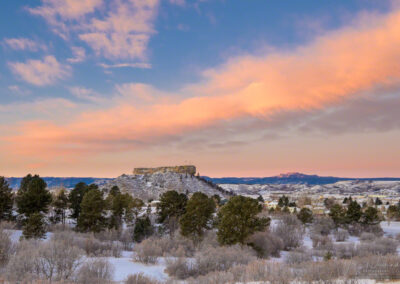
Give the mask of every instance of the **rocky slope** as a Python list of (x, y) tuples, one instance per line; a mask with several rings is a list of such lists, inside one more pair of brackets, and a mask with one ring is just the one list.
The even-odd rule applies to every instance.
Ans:
[(193, 193), (199, 191), (204, 193), (210, 196), (216, 194), (222, 196), (226, 196), (222, 188), (208, 181), (193, 175), (170, 171), (161, 171), (150, 174), (144, 174), (122, 175), (99, 186), (102, 188), (109, 189), (115, 185), (119, 187), (122, 192), (128, 192), (134, 196), (144, 200), (153, 199), (157, 199), (161, 193), (170, 190), (175, 190), (182, 193)]

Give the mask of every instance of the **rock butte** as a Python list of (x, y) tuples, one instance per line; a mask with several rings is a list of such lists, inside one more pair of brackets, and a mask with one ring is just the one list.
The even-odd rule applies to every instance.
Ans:
[(183, 174), (195, 175), (196, 173), (196, 167), (192, 165), (184, 165), (182, 166), (163, 167), (149, 168), (134, 168), (133, 173), (135, 175), (141, 175), (159, 173), (164, 173), (171, 172)]

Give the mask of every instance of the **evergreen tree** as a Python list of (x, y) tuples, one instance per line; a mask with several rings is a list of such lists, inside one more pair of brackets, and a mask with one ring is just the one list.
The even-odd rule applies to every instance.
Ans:
[(308, 208), (302, 208), (298, 214), (297, 213), (297, 217), (303, 224), (310, 223), (313, 221), (313, 215), (312, 211)]
[(28, 218), (23, 230), (23, 234), (24, 238), (29, 239), (33, 238), (36, 239), (43, 239), (45, 236), (46, 231), (45, 228), (45, 222), (43, 221), (43, 217), (41, 213), (37, 212), (31, 214)]
[(289, 205), (289, 200), (287, 196), (283, 195), (283, 196), (279, 198), (278, 205), (278, 206), (282, 208), (283, 207), (285, 207)]
[(368, 207), (362, 215), (362, 223), (366, 225), (374, 225), (379, 223), (380, 221), (379, 215), (378, 214), (378, 210), (374, 207)]
[(150, 220), (148, 216), (144, 216), (146, 217), (137, 218), (134, 229), (134, 233), (133, 238), (135, 242), (140, 242), (144, 239), (150, 236), (153, 232), (153, 227)]
[(181, 234), (186, 237), (189, 237), (195, 240), (198, 240), (202, 237), (204, 230), (209, 228), (210, 223), (212, 216), (215, 211), (215, 203), (213, 199), (204, 194), (200, 192), (195, 192), (192, 196), (187, 203), (186, 212), (182, 216), (180, 220)]
[(257, 199), (260, 203), (264, 203), (264, 197), (263, 199), (262, 195), (259, 195)]
[(7, 181), (6, 181), (4, 177), (0, 177), (0, 222), (4, 220), (11, 220), (13, 216), (13, 195), (12, 190), (9, 186)]
[(85, 194), (88, 192), (89, 188), (87, 184), (83, 182), (79, 182), (81, 183), (76, 184), (73, 190), (71, 190), (68, 197), (70, 206), (70, 208), (72, 211), (72, 213), (70, 217), (74, 219), (78, 219), (79, 216), (81, 211), (81, 203)]
[(378, 196), (375, 200), (375, 205), (382, 205), (383, 204), (380, 198)]
[(162, 194), (160, 198), (160, 202), (157, 205), (158, 223), (162, 223), (168, 227), (171, 233), (175, 230), (180, 217), (184, 214), (187, 202), (187, 196), (182, 193), (180, 194), (173, 190), (172, 191), (168, 191)]
[(99, 190), (95, 188), (92, 188), (85, 194), (82, 200), (81, 205), (81, 212), (78, 218), (77, 223), (77, 229), (83, 232), (91, 231), (92, 232), (99, 232), (103, 230), (106, 226), (105, 210), (106, 206), (105, 200), (103, 198), (103, 193)]
[(217, 235), (219, 243), (223, 245), (232, 245), (237, 243), (244, 244), (247, 238), (257, 231), (263, 231), (270, 224), (270, 218), (261, 218), (257, 216), (262, 210), (262, 205), (258, 203), (258, 201), (254, 199), (242, 196), (234, 196), (221, 208), (218, 214), (218, 231)]
[(114, 197), (112, 199), (111, 209), (111, 213), (109, 225), (110, 229), (115, 228), (113, 229), (119, 230), (122, 225), (124, 215), (126, 218), (128, 214), (132, 214), (128, 211), (133, 209), (132, 208), (131, 203), (133, 202), (133, 198), (127, 193), (123, 194), (116, 192)]
[(356, 202), (358, 201), (350, 201), (346, 213), (346, 219), (348, 223), (359, 222), (360, 219), (362, 215), (361, 206)]
[(331, 207), (329, 215), (332, 219), (336, 226), (337, 227), (345, 223), (346, 219), (346, 211), (342, 206), (338, 204), (335, 204)]
[(52, 200), (51, 194), (46, 190), (47, 185), (44, 180), (37, 175), (33, 176), (29, 175), (22, 180), (20, 189), (17, 194), (16, 201), (19, 214), (27, 218), (34, 213), (48, 213), (48, 207)]
[(61, 189), (61, 191), (53, 198), (52, 207), (53, 205), (54, 215), (51, 222), (56, 223), (60, 223), (65, 224), (66, 214), (66, 209), (67, 211), (69, 205), (68, 202), (68, 197), (66, 193), (65, 189)]

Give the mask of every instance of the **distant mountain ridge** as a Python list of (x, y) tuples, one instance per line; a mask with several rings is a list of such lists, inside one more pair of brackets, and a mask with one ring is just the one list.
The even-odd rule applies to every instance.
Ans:
[[(400, 181), (400, 178), (394, 178), (390, 177), (384, 178), (350, 178), (327, 176), (309, 175), (296, 172), (286, 173), (275, 176), (267, 177), (230, 177), (214, 178), (203, 176), (204, 179), (211, 181), (216, 184), (246, 184), (250, 185), (255, 184), (298, 184), (319, 185), (330, 184), (342, 181), (349, 181), (353, 180), (366, 181)], [(78, 182), (84, 182), (88, 184), (95, 183), (101, 185), (105, 184), (114, 178), (104, 178), (82, 177), (43, 177), (49, 187), (63, 186), (67, 188), (73, 188)], [(22, 179), (21, 177), (11, 177), (6, 179), (12, 188), (17, 189)]]
[(349, 181), (353, 180), (366, 181), (400, 181), (400, 178), (394, 178), (390, 177), (384, 178), (348, 178), (328, 176), (309, 175), (296, 172), (291, 172), (269, 177), (227, 177), (217, 178), (203, 177), (212, 181), (217, 184), (246, 184), (250, 185), (255, 184), (298, 184), (319, 185), (330, 184), (342, 181)]

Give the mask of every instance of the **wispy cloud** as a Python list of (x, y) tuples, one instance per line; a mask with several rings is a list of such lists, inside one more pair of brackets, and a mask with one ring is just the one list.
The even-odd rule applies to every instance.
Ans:
[[(125, 59), (133, 60), (136, 59), (145, 59), (149, 40), (155, 31), (153, 27), (159, 4), (159, 0), (128, 0), (114, 1), (90, 0), (86, 1), (76, 0), (59, 0), (53, 1), (47, 0), (43, 0), (43, 4), (38, 7), (28, 9), (33, 14), (44, 17), (55, 32), (66, 39), (71, 33), (77, 36), (94, 50), (96, 54), (112, 60)], [(99, 13), (96, 11), (102, 9)]]
[(27, 38), (8, 38), (4, 39), (4, 44), (10, 48), (16, 50), (25, 50), (34, 51), (43, 50), (47, 50), (47, 47), (44, 45)]
[(93, 90), (83, 87), (75, 86), (69, 88), (70, 93), (75, 96), (75, 97), (80, 99), (97, 103), (102, 102), (106, 101), (105, 100), (103, 97)]
[(41, 86), (50, 85), (54, 83), (58, 80), (63, 79), (69, 76), (71, 72), (70, 66), (61, 64), (57, 60), (54, 56), (47, 56), (42, 60), (29, 60), (25, 62), (12, 62), (8, 63), (11, 70), (22, 79), (27, 82), (37, 86)]
[(98, 65), (106, 69), (117, 68), (136, 68), (149, 69), (151, 68), (151, 64), (149, 63), (142, 62), (139, 62), (135, 63), (128, 63), (110, 64), (101, 63)]
[(78, 63), (84, 61), (86, 57), (86, 53), (84, 48), (78, 47), (72, 47), (71, 49), (73, 53), (73, 57), (67, 59), (68, 62), (73, 63)]
[[(263, 56), (241, 56), (232, 58), (222, 65), (204, 72), (203, 81), (183, 88), (175, 94), (158, 90), (151, 86), (140, 84), (124, 85), (117, 87), (119, 94), (103, 109), (87, 110), (64, 124), (39, 121), (29, 121), (18, 127), (19, 135), (6, 137), (7, 141), (13, 145), (13, 150), (34, 153), (46, 150), (47, 155), (94, 153), (101, 153), (111, 151), (127, 151), (148, 143), (153, 143), (214, 127), (219, 124), (227, 124), (254, 119), (268, 121), (275, 118), (278, 113), (309, 112), (327, 108), (379, 87), (398, 89), (400, 81), (400, 70), (397, 65), (400, 60), (400, 11), (396, 10), (390, 13), (378, 16), (360, 18), (349, 26), (335, 31), (327, 32), (310, 42), (290, 51), (270, 51)], [(139, 104), (134, 98), (139, 97), (143, 99), (149, 98), (148, 103)]]

